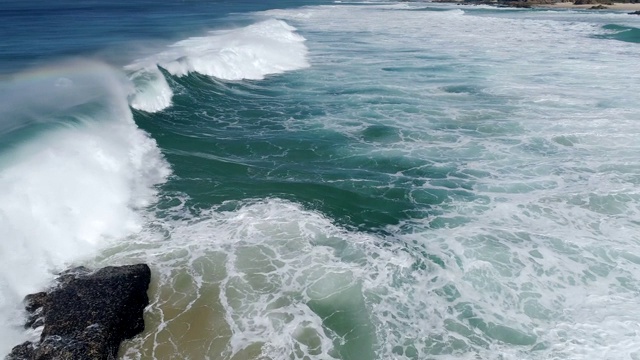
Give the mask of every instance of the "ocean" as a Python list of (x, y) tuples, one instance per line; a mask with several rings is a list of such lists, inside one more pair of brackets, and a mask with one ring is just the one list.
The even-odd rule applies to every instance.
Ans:
[(23, 330), (22, 297), (50, 286), (57, 273), (73, 266), (97, 267), (145, 262), (153, 269), (145, 331), (121, 346), (121, 359), (272, 359), (384, 359), (640, 359), (640, 17), (617, 11), (518, 9), (419, 2), (342, 2), (290, 0), (54, 1), (0, 2), (0, 342), (0, 357), (18, 343), (39, 337), (38, 331)]

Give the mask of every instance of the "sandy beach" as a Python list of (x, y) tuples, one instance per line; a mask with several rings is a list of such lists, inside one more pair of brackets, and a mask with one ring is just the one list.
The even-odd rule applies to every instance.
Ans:
[[(574, 5), (573, 2), (558, 2), (560, 3), (540, 5), (540, 7), (560, 8), (571, 9), (587, 9), (600, 4), (594, 4)], [(607, 7), (608, 10), (634, 11), (640, 11), (640, 3), (614, 3), (613, 5), (601, 4)]]

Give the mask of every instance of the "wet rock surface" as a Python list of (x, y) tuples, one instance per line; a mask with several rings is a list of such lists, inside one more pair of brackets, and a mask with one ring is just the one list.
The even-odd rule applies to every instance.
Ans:
[(136, 335), (144, 330), (143, 310), (148, 304), (147, 290), (150, 282), (150, 268), (144, 264), (116, 267), (107, 267), (94, 271), (82, 267), (69, 270), (59, 276), (57, 285), (48, 291), (29, 295), (25, 299), (25, 307), (29, 315), (25, 326), (33, 328), (44, 326), (39, 343), (26, 342), (13, 348), (5, 360), (91, 360), (116, 359), (121, 342)]

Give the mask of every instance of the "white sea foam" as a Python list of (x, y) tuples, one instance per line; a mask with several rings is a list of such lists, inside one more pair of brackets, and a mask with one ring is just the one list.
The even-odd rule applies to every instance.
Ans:
[[(435, 256), (444, 266), (432, 266), (426, 273), (413, 273), (390, 290), (372, 316), (386, 325), (378, 327), (381, 350), (378, 358), (501, 359), (634, 359), (639, 357), (640, 332), (633, 321), (640, 306), (637, 295), (640, 288), (638, 260), (640, 204), (638, 161), (640, 154), (637, 91), (640, 75), (630, 70), (640, 53), (636, 44), (601, 39), (602, 25), (631, 21), (618, 14), (595, 14), (485, 11), (434, 4), (445, 11), (412, 11), (425, 4), (404, 4), (393, 9), (374, 6), (329, 6), (267, 11), (266, 15), (295, 20), (302, 31), (335, 34), (313, 48), (323, 57), (312, 58), (315, 70), (307, 79), (318, 85), (340, 80), (342, 105), (350, 110), (347, 122), (343, 113), (331, 113), (314, 120), (353, 139), (363, 139), (362, 132), (373, 124), (393, 130), (399, 141), (366, 140), (344, 151), (344, 157), (402, 161), (416, 165), (391, 177), (389, 187), (396, 187), (395, 178), (415, 183), (409, 195), (419, 207), (444, 193), (444, 202), (430, 207), (430, 217), (411, 220), (389, 229), (417, 260), (422, 252)], [(442, 171), (444, 179), (434, 178), (429, 172)], [(358, 38), (346, 48), (342, 39)], [(298, 129), (306, 124), (290, 124)]]
[(227, 80), (253, 79), (258, 80), (262, 79), (267, 75), (305, 68), (309, 66), (306, 58), (307, 52), (303, 37), (295, 33), (295, 28), (280, 20), (267, 20), (242, 28), (231, 30), (211, 32), (208, 36), (190, 38), (179, 42), (171, 46), (169, 50), (158, 55), (157, 63), (174, 75), (183, 76), (191, 72), (195, 72)]
[(131, 246), (105, 260), (110, 263), (134, 259), (151, 263), (159, 283), (153, 285), (152, 304), (148, 318), (154, 325), (129, 345), (125, 359), (162, 359), (171, 356), (202, 358), (297, 358), (332, 359), (356, 355), (366, 358), (374, 358), (376, 309), (383, 294), (392, 286), (395, 278), (410, 268), (414, 261), (397, 247), (371, 235), (346, 230), (336, 226), (327, 218), (316, 212), (304, 210), (300, 205), (277, 199), (271, 199), (237, 205), (225, 204), (192, 220), (167, 223), (166, 237), (156, 240), (140, 239), (142, 247)]
[[(154, 141), (135, 126), (126, 99), (129, 90), (126, 80), (114, 70), (101, 64), (77, 62), (46, 69), (38, 69), (18, 77), (15, 83), (7, 85), (12, 94), (11, 103), (2, 108), (13, 116), (22, 115), (23, 129), (31, 131), (20, 144), (0, 155), (0, 226), (2, 233), (0, 256), (0, 354), (5, 354), (22, 337), (20, 303), (25, 294), (41, 290), (52, 278), (54, 272), (92, 256), (109, 243), (139, 231), (143, 220), (140, 210), (154, 201), (156, 184), (162, 183), (170, 171)], [(11, 131), (0, 134), (5, 140), (15, 136)], [(35, 123), (48, 128), (44, 129), (34, 128)], [(66, 86), (58, 86), (62, 80)]]

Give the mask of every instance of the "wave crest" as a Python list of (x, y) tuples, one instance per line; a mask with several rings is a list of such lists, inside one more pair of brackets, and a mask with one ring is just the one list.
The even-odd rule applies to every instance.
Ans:
[(193, 37), (177, 42), (161, 53), (139, 60), (129, 65), (125, 69), (132, 72), (132, 79), (137, 87), (131, 101), (131, 107), (149, 112), (157, 112), (171, 105), (172, 92), (158, 68), (160, 66), (174, 76), (185, 76), (193, 72), (215, 77), (224, 80), (262, 80), (266, 76), (305, 68), (310, 66), (307, 60), (308, 50), (304, 43), (306, 39), (295, 32), (295, 28), (280, 20), (271, 19), (237, 29), (213, 31), (205, 36)]

